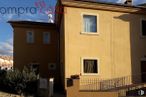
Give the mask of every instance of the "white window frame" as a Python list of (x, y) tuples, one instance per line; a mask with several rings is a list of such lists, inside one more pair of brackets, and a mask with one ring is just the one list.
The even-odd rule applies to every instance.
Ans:
[[(93, 57), (82, 57), (81, 60), (81, 75), (93, 75), (93, 76), (95, 75), (99, 75), (100, 71), (99, 67), (100, 69), (100, 62), (99, 58)], [(87, 59), (91, 60), (89, 59), (93, 60), (97, 60), (97, 71), (99, 72), (95, 73), (84, 73), (84, 60)]]
[[(99, 14), (93, 13), (88, 13), (84, 12), (82, 13), (81, 14), (81, 34), (85, 34), (94, 35), (99, 35)], [(97, 28), (96, 26), (97, 30), (96, 28), (97, 32), (85, 32), (84, 29), (84, 20), (83, 16), (86, 15), (96, 16), (96, 18), (97, 22), (96, 20), (97, 26), (96, 24)]]
[[(49, 32), (43, 32), (43, 44), (50, 44), (51, 42), (51, 33)], [(46, 42), (45, 41), (44, 37), (45, 39), (45, 34), (48, 33), (49, 34), (49, 38), (48, 43)]]
[(140, 37), (142, 38), (146, 38), (146, 34), (145, 36), (143, 35), (142, 26), (142, 21), (146, 21), (146, 19), (142, 18), (141, 17), (140, 24)]
[[(35, 40), (34, 37), (34, 31), (30, 30), (26, 32), (26, 42), (29, 44), (33, 44)], [(28, 39), (28, 33), (31, 32), (32, 32), (33, 37), (33, 41), (31, 43)]]

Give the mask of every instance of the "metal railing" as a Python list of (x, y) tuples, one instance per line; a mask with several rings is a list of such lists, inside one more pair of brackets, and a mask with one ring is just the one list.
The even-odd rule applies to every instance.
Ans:
[(98, 79), (81, 79), (80, 82), (80, 90), (85, 90), (100, 91), (112, 89), (119, 87), (120, 87), (131, 84), (131, 79), (128, 75), (128, 77), (123, 77), (111, 79), (104, 80)]
[[(81, 78), (80, 81), (80, 90), (87, 91), (107, 91), (116, 90), (125, 89), (129, 87), (132, 87), (132, 84), (134, 87), (134, 84), (138, 84), (142, 83), (141, 81), (142, 77), (141, 79), (142, 74), (136, 74), (138, 75), (133, 75), (116, 78), (110, 79), (104, 79), (106, 80), (102, 79), (94, 78), (95, 79), (91, 78), (93, 79), (85, 78)], [(144, 73), (145, 74), (146, 76), (146, 73)]]

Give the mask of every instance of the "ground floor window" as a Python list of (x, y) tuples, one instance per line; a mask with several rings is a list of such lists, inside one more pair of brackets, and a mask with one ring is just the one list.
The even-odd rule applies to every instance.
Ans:
[(82, 70), (83, 68), (83, 74), (98, 74), (99, 71), (98, 70), (99, 66), (98, 68), (98, 60), (96, 59), (83, 59), (82, 61), (84, 62), (82, 62), (83, 64), (82, 63), (83, 67)]
[(39, 74), (39, 63), (32, 63), (28, 64), (29, 69), (37, 74)]

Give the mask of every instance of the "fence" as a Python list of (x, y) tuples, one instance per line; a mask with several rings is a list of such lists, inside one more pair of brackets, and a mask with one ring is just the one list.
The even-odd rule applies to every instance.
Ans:
[[(137, 84), (141, 83), (141, 76), (144, 74), (137, 74), (139, 75), (126, 76), (117, 78), (109, 79), (103, 80), (105, 79), (97, 79), (99, 78), (89, 79), (90, 78), (82, 79), (81, 77), (80, 82), (80, 90), (87, 91), (106, 91), (114, 89), (123, 88), (121, 87), (125, 88), (133, 84)], [(146, 76), (146, 73), (144, 73), (145, 74)]]
[(118, 97), (118, 92), (103, 92), (89, 91), (80, 91), (79, 86), (79, 79), (68, 79), (68, 84), (71, 83), (73, 83), (67, 86), (67, 93), (66, 97)]

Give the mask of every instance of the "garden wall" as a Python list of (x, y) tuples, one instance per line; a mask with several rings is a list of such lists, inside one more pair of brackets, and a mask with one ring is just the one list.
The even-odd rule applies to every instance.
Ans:
[(67, 84), (67, 97), (118, 97), (118, 93), (116, 92), (99, 92), (87, 91), (89, 92), (85, 91), (80, 91), (79, 79), (68, 79)]

